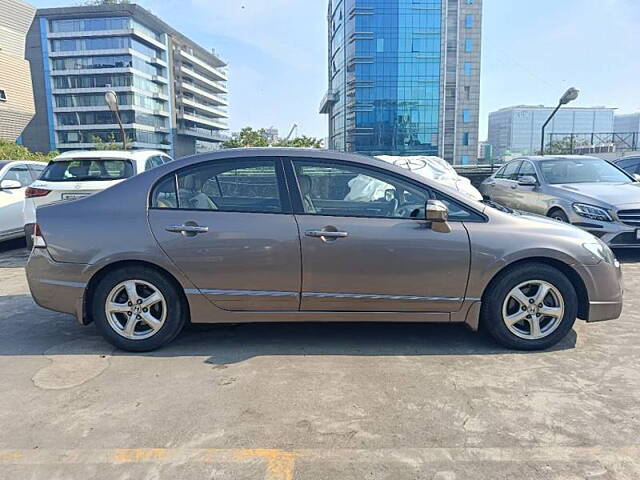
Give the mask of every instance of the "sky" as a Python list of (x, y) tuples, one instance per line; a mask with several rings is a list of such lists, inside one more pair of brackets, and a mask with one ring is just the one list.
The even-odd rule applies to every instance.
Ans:
[[(582, 91), (574, 106), (605, 106), (618, 108), (620, 113), (640, 112), (640, 69), (637, 28), (640, 23), (640, 0), (484, 0), (481, 93), (480, 139), (486, 138), (488, 113), (507, 106), (526, 104), (554, 105), (568, 87), (575, 86)], [(213, 49), (229, 63), (230, 127), (233, 132), (245, 126), (260, 127), (276, 126), (285, 136), (294, 123), (299, 125), (298, 133), (324, 138), (327, 134), (327, 116), (318, 114), (319, 104), (327, 88), (327, 0), (139, 0), (137, 2), (204, 47)], [(75, 5), (81, 2), (58, 0), (29, 0), (38, 8)]]

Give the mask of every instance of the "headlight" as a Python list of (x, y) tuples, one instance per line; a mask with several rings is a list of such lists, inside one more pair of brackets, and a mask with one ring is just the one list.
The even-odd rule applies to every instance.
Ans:
[(613, 220), (608, 211), (602, 208), (590, 205), (578, 203), (573, 204), (574, 211), (580, 216), (594, 220), (606, 222), (612, 222)]
[(617, 265), (617, 260), (615, 255), (609, 247), (601, 241), (596, 242), (583, 243), (583, 247), (593, 255), (596, 259), (600, 261), (604, 261), (612, 265)]

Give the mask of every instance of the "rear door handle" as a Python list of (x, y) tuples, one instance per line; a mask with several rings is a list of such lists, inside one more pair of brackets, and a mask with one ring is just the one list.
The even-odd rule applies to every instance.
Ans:
[(206, 233), (209, 231), (209, 227), (205, 226), (193, 225), (188, 225), (179, 225), (169, 226), (164, 229), (167, 231), (173, 233), (180, 233), (188, 235), (188, 234), (195, 235), (201, 233)]
[(346, 232), (333, 231), (317, 230), (310, 230), (305, 232), (305, 236), (317, 238), (327, 238), (334, 239), (345, 238), (350, 235)]

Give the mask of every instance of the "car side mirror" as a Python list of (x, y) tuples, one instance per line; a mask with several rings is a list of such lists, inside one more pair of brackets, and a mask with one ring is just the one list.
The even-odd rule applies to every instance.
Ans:
[(23, 187), (22, 186), (21, 183), (15, 180), (3, 180), (0, 184), (0, 189), (5, 190), (19, 189)]
[(518, 184), (522, 186), (536, 186), (539, 184), (538, 183), (535, 177), (531, 176), (523, 176), (518, 179)]
[(426, 220), (430, 222), (432, 230), (441, 233), (451, 233), (451, 228), (448, 222), (449, 209), (442, 201), (436, 200), (428, 200), (426, 204)]

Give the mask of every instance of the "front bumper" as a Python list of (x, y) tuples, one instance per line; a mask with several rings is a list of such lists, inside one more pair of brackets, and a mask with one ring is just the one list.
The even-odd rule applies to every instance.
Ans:
[(594, 322), (617, 319), (621, 316), (623, 305), (623, 294), (624, 290), (623, 285), (622, 272), (619, 264), (612, 265), (603, 261), (594, 266), (574, 265), (584, 282), (589, 300), (589, 310), (586, 320), (589, 322)]
[(57, 262), (53, 260), (46, 249), (36, 248), (32, 252), (27, 263), (26, 274), (28, 283), (32, 296), (37, 304), (44, 308), (74, 315), (82, 324), (84, 315), (83, 308), (84, 295), (87, 283), (83, 280), (86, 274), (87, 265)]
[(618, 221), (608, 222), (604, 222), (592, 220), (574, 214), (569, 218), (572, 224), (585, 230), (597, 237), (611, 247), (616, 248), (640, 248), (640, 240), (637, 236), (637, 232), (638, 228), (630, 226)]

